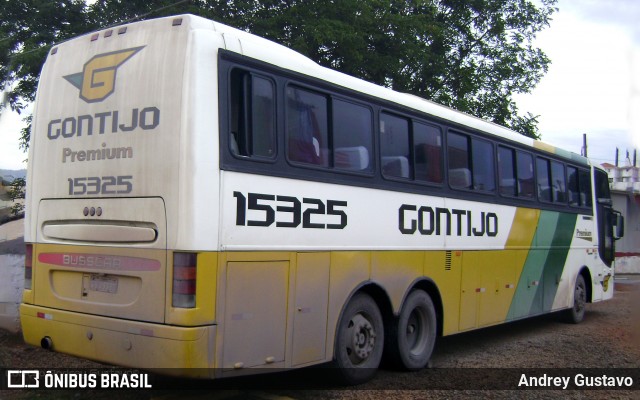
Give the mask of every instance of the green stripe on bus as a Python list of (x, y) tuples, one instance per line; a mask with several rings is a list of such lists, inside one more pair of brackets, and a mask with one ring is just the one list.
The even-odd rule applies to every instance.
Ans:
[(541, 211), (539, 219), (531, 249), (530, 249), (523, 267), (509, 311), (507, 315), (507, 320), (522, 318), (531, 315), (539, 314), (550, 309), (556, 294), (559, 280), (563, 270), (576, 223), (576, 215), (549, 211)]
[(547, 312), (551, 310), (557, 291), (561, 276), (565, 266), (569, 250), (574, 233), (577, 218), (577, 214), (559, 213), (557, 228), (554, 233), (551, 245), (544, 267), (542, 286), (541, 290), (543, 291), (542, 311)]

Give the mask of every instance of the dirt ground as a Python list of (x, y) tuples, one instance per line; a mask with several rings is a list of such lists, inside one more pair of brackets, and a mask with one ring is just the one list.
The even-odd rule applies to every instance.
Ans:
[[(32, 391), (16, 390), (0, 392), (0, 399), (59, 399), (72, 398), (111, 399), (116, 395), (121, 400), (138, 398), (149, 399), (258, 399), (262, 400), (319, 399), (415, 399), (430, 398), (441, 399), (474, 398), (508, 399), (515, 398), (543, 399), (550, 398), (598, 399), (640, 399), (640, 275), (617, 278), (614, 300), (589, 305), (585, 320), (577, 326), (560, 322), (555, 314), (442, 338), (437, 344), (430, 368), (414, 372), (402, 372), (382, 369), (372, 381), (357, 387), (343, 388), (327, 382), (322, 369), (306, 370), (230, 381), (226, 380), (214, 381), (203, 385), (202, 381), (178, 380), (177, 384), (182, 390), (112, 391)], [(496, 390), (496, 377), (506, 382), (514, 375), (528, 374), (569, 375), (593, 372), (601, 373), (634, 375), (634, 390), (523, 390), (507, 385), (508, 390)], [(100, 364), (24, 345), (20, 337), (0, 330), (0, 367), (16, 369), (43, 368), (101, 368)], [(294, 387), (305, 387), (304, 379), (312, 380), (311, 389), (301, 390)], [(493, 390), (477, 390), (484, 388), (483, 381)], [(497, 389), (506, 389), (499, 384)]]

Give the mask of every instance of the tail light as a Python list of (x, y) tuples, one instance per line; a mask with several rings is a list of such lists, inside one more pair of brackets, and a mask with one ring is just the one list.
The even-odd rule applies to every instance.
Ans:
[(32, 275), (33, 245), (31, 244), (26, 244), (25, 249), (24, 273), (24, 289), (32, 290)]
[(195, 308), (196, 293), (197, 253), (189, 253), (175, 252), (173, 258), (173, 278), (172, 301), (172, 306), (180, 308)]

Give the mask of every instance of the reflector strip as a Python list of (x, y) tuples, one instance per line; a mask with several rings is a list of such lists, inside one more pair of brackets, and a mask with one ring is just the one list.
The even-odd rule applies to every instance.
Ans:
[(52, 314), (48, 314), (40, 312), (38, 312), (37, 315), (38, 318), (40, 318), (48, 320), (53, 320), (53, 316)]

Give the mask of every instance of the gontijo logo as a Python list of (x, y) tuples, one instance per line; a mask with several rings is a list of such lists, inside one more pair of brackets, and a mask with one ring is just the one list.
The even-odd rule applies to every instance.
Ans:
[(102, 101), (114, 92), (117, 69), (146, 46), (141, 46), (107, 53), (98, 54), (85, 63), (82, 72), (64, 76), (65, 79), (80, 90), (80, 98), (89, 103), (98, 102)]

